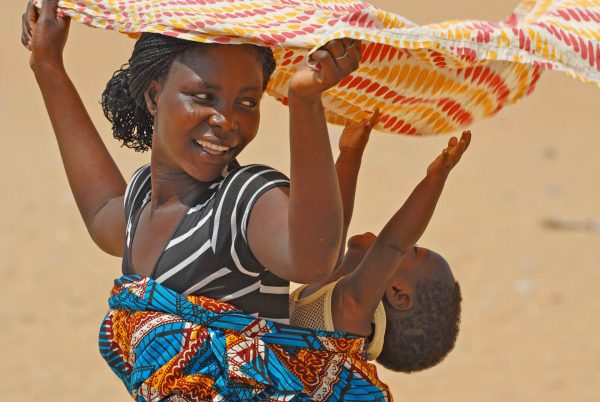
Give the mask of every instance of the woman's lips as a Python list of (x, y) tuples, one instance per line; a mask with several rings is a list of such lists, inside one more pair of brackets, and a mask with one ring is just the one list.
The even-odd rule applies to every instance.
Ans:
[(196, 144), (197, 144), (206, 152), (212, 155), (221, 155), (230, 150), (231, 148), (229, 147), (216, 144), (203, 140), (195, 140)]

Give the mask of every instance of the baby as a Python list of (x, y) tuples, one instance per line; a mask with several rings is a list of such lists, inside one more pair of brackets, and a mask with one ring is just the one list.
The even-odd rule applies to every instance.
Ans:
[[(410, 372), (422, 370), (436, 365), (453, 349), (459, 328), (461, 292), (448, 264), (441, 255), (415, 244), (427, 227), (449, 173), (469, 146), (472, 133), (464, 131), (459, 141), (455, 136), (450, 139), (447, 147), (428, 167), (426, 176), (417, 186), (402, 206), (389, 221), (378, 236), (368, 233), (349, 238), (347, 252), (342, 251), (334, 272), (328, 279), (319, 283), (302, 286), (290, 295), (290, 320), (293, 325), (333, 331), (342, 331), (368, 337), (367, 355), (370, 360), (375, 359), (386, 368), (396, 371)], [(347, 232), (352, 214), (357, 179), (362, 157), (371, 129), (379, 119), (378, 111), (369, 120), (347, 125), (340, 139), (340, 153), (336, 165), (344, 209), (344, 239)]]

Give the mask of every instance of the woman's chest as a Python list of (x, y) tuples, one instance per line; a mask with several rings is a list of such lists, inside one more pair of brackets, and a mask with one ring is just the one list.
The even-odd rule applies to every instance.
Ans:
[(177, 235), (178, 229), (185, 219), (188, 208), (173, 208), (167, 211), (151, 211), (148, 205), (140, 211), (133, 233), (130, 246), (130, 262), (134, 273), (145, 276), (152, 276), (163, 254), (167, 248), (172, 238)]

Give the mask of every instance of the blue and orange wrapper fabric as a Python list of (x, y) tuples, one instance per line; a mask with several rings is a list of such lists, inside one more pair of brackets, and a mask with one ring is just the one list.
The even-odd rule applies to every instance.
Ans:
[(396, 134), (425, 135), (453, 132), (494, 114), (531, 93), (544, 70), (562, 71), (578, 79), (600, 85), (600, 0), (522, 0), (504, 21), (496, 22), (477, 20), (455, 20), (425, 25), (418, 25), (400, 16), (380, 9), (364, 1), (346, 0), (184, 0), (61, 0), (59, 11), (86, 25), (123, 32), (135, 37), (142, 32), (153, 32), (201, 42), (226, 43), (250, 43), (273, 48), (278, 66), (268, 86), (267, 92), (286, 104), (289, 80), (298, 63), (306, 62), (307, 55), (331, 40), (344, 37), (362, 40), (363, 52), (360, 68), (322, 96), (327, 118), (330, 123), (343, 124), (349, 120), (360, 120), (378, 108), (382, 115), (376, 129)]
[(316, 331), (277, 323), (245, 314), (231, 305), (201, 296), (183, 296), (157, 283), (151, 279), (133, 275), (116, 279), (109, 302), (110, 308), (101, 327), (99, 341), (101, 354), (126, 387), (135, 401), (391, 401), (392, 397), (388, 387), (378, 379), (375, 366), (366, 361), (365, 339), (340, 332)]

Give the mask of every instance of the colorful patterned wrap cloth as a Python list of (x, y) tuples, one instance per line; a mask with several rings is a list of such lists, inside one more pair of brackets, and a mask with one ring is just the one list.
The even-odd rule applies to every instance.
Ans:
[(278, 67), (269, 84), (268, 93), (285, 103), (289, 80), (297, 64), (303, 62), (308, 54), (333, 39), (347, 37), (364, 41), (361, 68), (323, 95), (328, 122), (339, 124), (363, 118), (377, 108), (383, 112), (377, 129), (397, 134), (424, 135), (452, 132), (469, 125), (475, 120), (490, 116), (532, 92), (544, 68), (558, 70), (584, 81), (600, 84), (600, 0), (523, 0), (506, 20), (498, 23), (476, 20), (456, 20), (420, 26), (400, 16), (382, 10), (363, 1), (347, 0), (187, 0), (183, 1), (125, 0), (65, 0), (59, 2), (62, 12), (85, 24), (135, 35), (141, 32), (156, 32), (201, 42), (251, 43), (273, 47)]
[(109, 302), (110, 309), (101, 327), (99, 341), (101, 354), (126, 387), (135, 401), (391, 401), (392, 397), (388, 387), (378, 379), (375, 366), (366, 361), (364, 338), (352, 336), (341, 332), (317, 331), (280, 324), (245, 314), (231, 305), (201, 296), (183, 296), (147, 278), (134, 275), (117, 278)]

